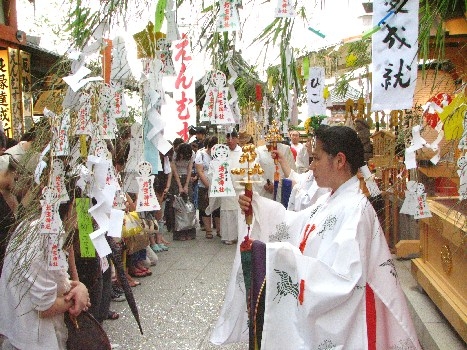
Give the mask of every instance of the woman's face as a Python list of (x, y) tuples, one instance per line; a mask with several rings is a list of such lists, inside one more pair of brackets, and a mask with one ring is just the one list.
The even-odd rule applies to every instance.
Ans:
[(312, 153), (313, 160), (310, 165), (310, 170), (312, 170), (316, 181), (319, 187), (333, 188), (332, 179), (334, 171), (336, 170), (334, 162), (334, 157), (323, 150), (321, 141), (317, 140), (315, 147)]

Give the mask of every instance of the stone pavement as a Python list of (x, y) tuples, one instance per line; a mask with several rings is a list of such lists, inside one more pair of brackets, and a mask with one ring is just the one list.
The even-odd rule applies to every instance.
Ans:
[[(210, 240), (204, 238), (204, 232), (198, 229), (196, 241), (173, 241), (168, 252), (158, 253), (159, 260), (157, 266), (152, 266), (153, 275), (140, 279), (141, 285), (133, 288), (139, 311), (144, 335), (140, 334), (136, 323), (126, 302), (112, 302), (111, 309), (120, 313), (119, 320), (105, 322), (104, 326), (115, 349), (120, 350), (142, 349), (147, 350), (184, 350), (211, 349), (233, 350), (248, 349), (247, 344), (234, 344), (221, 347), (209, 343), (210, 334), (219, 314), (237, 247), (236, 245), (223, 245), (217, 236)], [(401, 283), (406, 294), (420, 341), (425, 350), (467, 350), (466, 345), (452, 329), (429, 298), (418, 287), (410, 273), (410, 261), (395, 261)], [(164, 233), (165, 238), (171, 241), (171, 233)]]
[[(116, 321), (104, 321), (104, 326), (115, 349), (122, 350), (142, 349), (147, 350), (167, 350), (222, 349), (231, 350), (248, 349), (247, 344), (238, 344), (221, 347), (209, 343), (209, 336), (219, 314), (234, 258), (237, 245), (224, 245), (218, 236), (208, 240), (204, 236), (205, 232), (198, 229), (197, 240), (171, 242), (169, 251), (158, 254), (159, 260), (156, 266), (151, 267), (153, 275), (138, 279), (142, 284), (132, 289), (138, 306), (144, 335), (141, 335), (127, 302), (112, 302), (111, 309), (118, 312), (121, 317)], [(166, 239), (172, 241), (170, 233), (163, 233)]]

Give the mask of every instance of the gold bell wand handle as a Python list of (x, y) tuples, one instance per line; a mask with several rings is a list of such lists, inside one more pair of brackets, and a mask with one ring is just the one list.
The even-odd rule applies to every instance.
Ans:
[[(245, 213), (245, 218), (247, 225), (251, 225), (253, 221), (253, 212), (252, 205), (251, 202), (248, 209)], [(252, 199), (253, 193), (253, 188), (252, 183), (245, 183), (245, 195), (251, 199)]]

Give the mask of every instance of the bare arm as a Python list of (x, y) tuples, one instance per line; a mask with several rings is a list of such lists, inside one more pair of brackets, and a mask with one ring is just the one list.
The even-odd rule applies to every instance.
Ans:
[(203, 164), (196, 164), (196, 169), (200, 180), (206, 188), (209, 188), (209, 181), (204, 171), (204, 169)]
[(68, 249), (68, 255), (69, 273), (70, 275), (72, 280), (77, 281), (79, 281), (79, 278), (78, 274), (75, 260), (75, 256), (73, 246), (72, 244)]

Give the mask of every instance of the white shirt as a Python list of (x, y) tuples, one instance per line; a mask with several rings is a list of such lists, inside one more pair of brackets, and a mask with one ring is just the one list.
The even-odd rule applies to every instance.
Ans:
[(290, 147), (295, 149), (297, 155), (296, 156), (295, 165), (296, 163), (297, 172), (301, 174), (309, 170), (309, 155), (307, 150), (304, 144), (302, 143), (298, 143), (297, 145), (291, 144)]
[[(31, 222), (26, 235), (21, 231), (21, 238), (22, 242), (5, 256), (5, 260), (0, 281), (0, 333), (6, 336), (12, 345), (19, 349), (38, 350), (48, 349), (53, 350), (66, 348), (67, 332), (63, 313), (47, 318), (39, 318), (39, 312), (49, 309), (55, 302), (57, 296), (62, 295), (70, 288), (68, 276), (66, 269), (58, 270), (47, 270), (47, 259), (45, 255), (47, 234), (38, 233), (38, 220)], [(18, 243), (16, 233), (26, 228), (20, 226), (12, 237), (10, 243), (9, 248)], [(8, 280), (13, 275), (13, 281)]]

